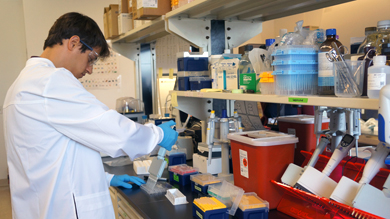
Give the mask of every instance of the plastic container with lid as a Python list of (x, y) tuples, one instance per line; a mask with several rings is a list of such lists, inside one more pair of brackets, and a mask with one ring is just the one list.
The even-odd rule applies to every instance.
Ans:
[(198, 172), (198, 168), (196, 168), (189, 166), (185, 164), (179, 164), (181, 165), (169, 166), (168, 170), (169, 170), (170, 183), (173, 184), (171, 185), (178, 184), (184, 186), (190, 184), (190, 175), (197, 174)]
[[(301, 154), (301, 150), (310, 152), (316, 148), (316, 136), (314, 132), (314, 115), (294, 115), (292, 116), (283, 116), (277, 118), (279, 129), (279, 131), (285, 133), (292, 134), (298, 137), (299, 141), (296, 145), (294, 156), (294, 164), (301, 166), (305, 159), (305, 157)], [(322, 130), (328, 129), (329, 125), (329, 118), (323, 117), (322, 120)]]
[(190, 176), (191, 184), (191, 188), (193, 192), (197, 192), (205, 194), (207, 194), (208, 186), (212, 184), (221, 183), (221, 179), (218, 178), (214, 176), (209, 173), (204, 173), (206, 174), (200, 174), (192, 175)]
[(200, 90), (204, 88), (212, 88), (212, 80), (208, 77), (190, 77), (189, 79), (190, 85), (190, 89), (193, 90)]
[(227, 208), (224, 204), (214, 197), (202, 197), (198, 199), (194, 199), (193, 204), (192, 213), (193, 211), (193, 217), (199, 219), (229, 219), (229, 215), (227, 212)]
[(259, 85), (260, 87), (261, 94), (270, 95), (275, 94), (275, 80), (273, 74), (272, 76), (272, 72), (262, 72), (260, 75)]
[(236, 133), (230, 133), (228, 136), (231, 142), (231, 150), (235, 185), (249, 192), (254, 192), (268, 201), (270, 205), (270, 209), (276, 208), (284, 192), (272, 185), (271, 180), (280, 181), (281, 177), (288, 165), (294, 161), (294, 155), (295, 145), (298, 141), (297, 137), (283, 133), (263, 130), (261, 131), (252, 131)]
[(252, 192), (250, 193), (245, 193), (242, 198), (240, 202), (239, 207), (235, 215), (235, 218), (240, 219), (264, 218), (268, 218), (269, 207), (269, 203), (258, 197), (256, 193)]
[(290, 72), (286, 72), (274, 71), (273, 74), (275, 78), (275, 91), (276, 95), (296, 95), (300, 96), (307, 95), (317, 95), (317, 87), (318, 77), (317, 73), (301, 70), (302, 71)]
[(126, 114), (127, 113), (133, 113), (144, 112), (144, 104), (141, 100), (137, 99), (135, 99), (132, 97), (121, 97), (116, 100), (116, 109), (118, 113)]
[(187, 150), (184, 148), (180, 148), (176, 149), (172, 149), (171, 151), (167, 151), (166, 155), (168, 159), (168, 166), (172, 166), (181, 164), (185, 164), (186, 162), (186, 156)]
[(390, 84), (390, 66), (385, 65), (386, 63), (386, 56), (382, 55), (378, 55), (380, 56), (374, 56), (373, 61), (374, 65), (368, 68), (368, 88), (367, 94), (369, 98), (374, 99), (379, 99), (379, 93), (381, 88), (388, 84)]
[(228, 209), (228, 213), (233, 216), (235, 214), (240, 202), (242, 197), (244, 193), (243, 189), (230, 183), (226, 181), (222, 181), (222, 183), (215, 184), (209, 185), (208, 192), (210, 196), (214, 197), (223, 203)]

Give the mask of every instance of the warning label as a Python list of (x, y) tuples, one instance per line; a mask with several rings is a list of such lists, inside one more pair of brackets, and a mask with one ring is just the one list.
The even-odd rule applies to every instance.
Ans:
[(247, 178), (249, 178), (248, 163), (248, 158), (247, 151), (246, 151), (239, 149), (240, 163), (240, 169), (241, 175)]

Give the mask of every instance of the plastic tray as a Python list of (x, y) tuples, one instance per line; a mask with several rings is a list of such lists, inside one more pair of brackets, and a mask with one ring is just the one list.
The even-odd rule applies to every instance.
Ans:
[(316, 95), (317, 93), (318, 75), (316, 74), (289, 74), (285, 75), (275, 75), (276, 79), (276, 85), (275, 87), (276, 95)]
[(174, 205), (187, 204), (186, 196), (185, 196), (177, 189), (168, 189), (166, 195), (167, 199)]
[(318, 52), (318, 48), (317, 46), (307, 45), (289, 45), (287, 46), (279, 46), (274, 50), (273, 55), (294, 54), (317, 54)]
[(277, 65), (271, 64), (274, 66), (274, 70), (277, 71), (297, 71), (301, 70), (310, 71), (318, 71), (318, 65), (316, 64), (291, 64)]
[(288, 70), (277, 70), (273, 71), (273, 73), (274, 77), (276, 75), (289, 75), (306, 74), (314, 74), (318, 75), (318, 71), (316, 70), (290, 70), (292, 71)]
[(280, 55), (272, 54), (274, 61), (287, 61), (304, 60), (311, 60), (318, 61), (318, 55), (316, 54), (286, 54)]
[(228, 209), (228, 213), (231, 215), (235, 215), (237, 209), (244, 193), (244, 190), (241, 188), (236, 186), (226, 181), (224, 181), (221, 183), (209, 185), (208, 192), (208, 194), (216, 198), (224, 204), (225, 204)]
[(191, 175), (190, 179), (195, 183), (200, 185), (203, 186), (211, 184), (220, 183), (221, 181), (222, 180), (214, 176), (209, 173), (207, 173), (203, 174)]
[(276, 66), (274, 65), (287, 65), (291, 64), (294, 65), (311, 64), (318, 64), (318, 61), (316, 60), (274, 60), (272, 64), (272, 65)]

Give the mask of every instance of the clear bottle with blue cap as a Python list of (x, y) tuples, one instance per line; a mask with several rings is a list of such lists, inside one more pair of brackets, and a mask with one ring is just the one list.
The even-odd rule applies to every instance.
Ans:
[(344, 49), (341, 43), (336, 38), (336, 29), (327, 29), (326, 32), (327, 39), (320, 45), (318, 56), (318, 94), (321, 95), (335, 95), (334, 88), (334, 80), (333, 67), (333, 63), (327, 59), (326, 55), (332, 48), (331, 43), (335, 41), (337, 45), (340, 49), (341, 53), (344, 53)]
[(266, 41), (266, 50), (268, 50), (271, 45), (275, 42), (275, 39), (266, 39), (265, 43)]
[(147, 115), (143, 115), (142, 118), (141, 124), (147, 124), (148, 122), (148, 116)]

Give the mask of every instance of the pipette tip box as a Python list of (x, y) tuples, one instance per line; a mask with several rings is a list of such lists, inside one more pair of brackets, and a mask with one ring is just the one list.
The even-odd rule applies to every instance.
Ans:
[(202, 174), (192, 175), (190, 176), (191, 184), (191, 188), (193, 192), (204, 193), (202, 194), (207, 194), (208, 189), (209, 185), (217, 183), (220, 183), (221, 181), (220, 179), (208, 173), (204, 173), (206, 174)]
[(181, 165), (169, 166), (169, 172), (170, 182), (172, 185), (177, 184), (184, 186), (190, 184), (190, 175), (193, 175), (198, 173), (198, 169), (193, 167), (191, 167), (185, 164), (179, 164)]
[(245, 193), (241, 199), (240, 203), (235, 215), (235, 218), (240, 219), (249, 219), (253, 218), (260, 219), (267, 219), (268, 217), (269, 208), (269, 204), (268, 202), (263, 200), (256, 195), (256, 193), (251, 192), (253, 193)]
[(172, 166), (181, 164), (185, 164), (186, 162), (186, 151), (188, 151), (184, 148), (179, 148), (179, 149), (168, 151), (166, 155), (168, 159), (168, 166)]
[(210, 197), (201, 197), (203, 198), (196, 199), (194, 200), (193, 205), (193, 217), (199, 219), (212, 219), (216, 218), (221, 219), (228, 219), (229, 217), (227, 207), (222, 203), (214, 197), (208, 198)]

